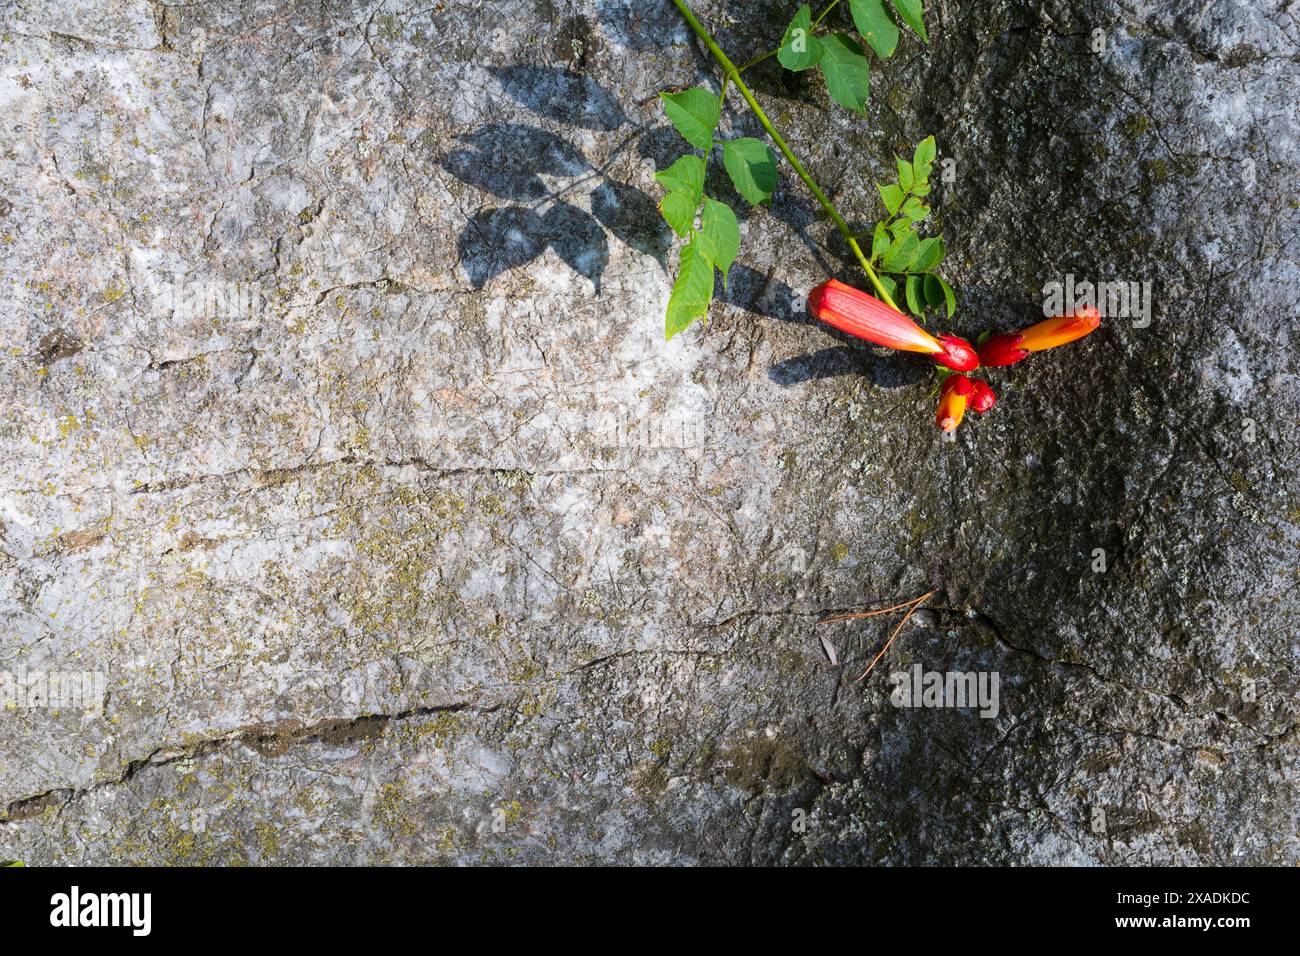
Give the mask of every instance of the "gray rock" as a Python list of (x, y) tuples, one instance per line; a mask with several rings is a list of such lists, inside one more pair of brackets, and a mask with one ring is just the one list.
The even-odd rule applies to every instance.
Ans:
[[(867, 119), (829, 105), (819, 80), (765, 64), (752, 72), (755, 90), (852, 222), (870, 227), (893, 155), (933, 132), (947, 177), (934, 196), (964, 335), (1028, 325), (1052, 280), (1153, 282), (1151, 324), (1113, 316), (1088, 340), (991, 375), (1001, 401), (947, 444), (932, 425), (936, 389), (923, 364), (837, 339), (806, 316), (803, 297), (829, 274), (860, 283), (835, 231), (788, 169), (771, 208), (744, 211), (742, 258), (708, 324), (664, 343), (661, 328), (674, 262), (652, 171), (684, 150), (657, 107), (657, 91), (719, 78), (668, 3), (597, 2), (205, 4), (29, 2), (6, 4), (0, 49), (3, 374), (0, 378), (0, 670), (40, 685), (42, 675), (88, 674), (60, 703), (13, 698), (0, 719), (0, 856), (36, 863), (1294, 863), (1297, 856), (1297, 444), (1297, 13), (1294, 2), (931, 2), (931, 40), (876, 66)], [(922, 670), (997, 673), (999, 714), (893, 706), (891, 673)], [(739, 61), (775, 43), (795, 4), (698, 2), (695, 9)], [(818, 625), (822, 617), (911, 599), (936, 592), (867, 680), (855, 682), (901, 615)], [(733, 92), (726, 135), (760, 133)]]

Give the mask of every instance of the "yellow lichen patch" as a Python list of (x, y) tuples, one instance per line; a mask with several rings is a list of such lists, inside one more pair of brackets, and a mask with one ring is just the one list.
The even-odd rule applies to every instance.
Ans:
[(345, 475), (332, 516), (330, 535), (350, 543), (358, 556), (366, 559), (363, 566), (347, 569), (341, 600), (355, 625), (369, 635), (411, 633), (440, 608), (457, 599), (455, 594), (437, 588), (441, 542), (444, 536), (460, 529), (467, 507), (463, 497), (453, 492), (410, 485), (384, 486), (376, 469), (368, 466)]
[(417, 739), (431, 736), (435, 747), (440, 750), (445, 749), (454, 741), (461, 729), (462, 717), (456, 713), (448, 711), (434, 715), (430, 720), (419, 727), (415, 732)]

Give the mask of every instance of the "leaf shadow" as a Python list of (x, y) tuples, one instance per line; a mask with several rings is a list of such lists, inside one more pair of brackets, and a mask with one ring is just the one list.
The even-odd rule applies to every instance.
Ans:
[[(561, 136), (529, 124), (503, 121), (488, 124), (458, 137), (456, 145), (439, 158), (440, 166), (463, 183), (513, 205), (480, 208), (459, 236), (458, 254), (472, 285), (477, 289), (505, 271), (529, 263), (550, 248), (598, 289), (611, 250), (602, 226), (619, 241), (665, 267), (675, 237), (660, 214), (655, 199), (637, 187), (616, 180), (593, 166), (580, 149)], [(548, 119), (588, 129), (612, 131), (628, 123), (627, 115), (608, 92), (592, 79), (567, 69), (516, 64), (491, 70), (508, 96)], [(851, 261), (842, 242), (832, 250), (812, 239), (808, 227), (817, 221), (817, 209), (794, 186), (795, 181), (785, 176), (767, 210), (796, 233), (827, 275), (840, 271), (829, 260)], [(666, 123), (634, 135), (637, 154), (652, 161), (657, 169), (666, 168), (688, 149), (675, 129)], [(723, 167), (720, 145), (708, 168), (708, 194), (730, 205), (742, 224), (754, 216), (754, 208), (739, 195)], [(590, 196), (590, 214), (561, 198), (586, 178), (598, 181)], [(740, 117), (733, 128), (736, 135), (763, 137), (755, 121)], [(733, 288), (744, 288), (745, 267), (734, 266)]]
[(575, 271), (591, 280), (598, 295), (600, 291), (600, 281), (609, 259), (609, 244), (602, 226), (592, 215), (568, 203), (555, 202), (542, 219), (542, 233), (548, 245)]
[[(653, 258), (664, 268), (673, 237), (654, 200), (639, 188), (619, 181), (594, 168), (578, 148), (555, 134), (523, 123), (492, 123), (459, 137), (456, 145), (437, 160), (442, 167), (460, 181), (513, 205), (480, 208), (466, 225), (458, 241), (459, 258), (474, 288), (480, 288), (499, 274), (530, 262), (549, 248), (578, 273), (592, 281), (597, 290), (611, 251), (605, 228), (619, 241)], [(562, 197), (589, 178), (599, 181), (590, 196), (591, 212), (587, 212)], [(549, 184), (543, 177), (569, 182)]]
[(576, 148), (558, 136), (540, 129), (513, 123), (494, 123), (457, 138), (465, 147), (454, 149), (441, 158), (441, 165), (459, 180), (503, 199), (525, 202), (537, 201), (546, 196), (549, 190), (539, 176), (575, 177), (591, 170), (590, 164)]
[(599, 0), (597, 7), (597, 18), (616, 44), (643, 53), (666, 49), (688, 34), (688, 28), (678, 12), (668, 3), (647, 4), (644, 0)]
[(489, 69), (509, 97), (529, 109), (551, 120), (595, 131), (613, 131), (627, 124), (629, 120), (618, 101), (598, 83), (583, 74), (562, 68), (520, 64)]
[(765, 273), (740, 263), (734, 263), (731, 268), (726, 288), (719, 297), (728, 304), (752, 313), (776, 320), (801, 324), (810, 324), (812, 320), (808, 317), (798, 294), (785, 282), (774, 277), (771, 272)]
[(543, 252), (547, 244), (541, 237), (544, 223), (533, 210), (523, 207), (484, 208), (475, 213), (460, 235), (458, 242), (458, 258), (474, 288), (479, 289), (496, 276), (512, 268), (527, 264)]
[(666, 264), (667, 254), (672, 245), (673, 233), (662, 218), (653, 199), (639, 188), (606, 178), (592, 194), (592, 211), (596, 218), (621, 241), (632, 248), (655, 259), (662, 266)]
[(603, 272), (609, 260), (609, 244), (603, 229), (592, 215), (568, 203), (555, 202), (544, 215), (526, 207), (511, 206), (480, 209), (467, 225), (458, 242), (459, 260), (474, 288), (481, 288), (489, 281), (507, 270), (527, 264), (550, 248), (572, 269), (590, 280), (599, 294)]

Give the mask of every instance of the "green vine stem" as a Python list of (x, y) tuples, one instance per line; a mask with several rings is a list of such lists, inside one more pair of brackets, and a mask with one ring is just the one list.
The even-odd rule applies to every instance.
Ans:
[(726, 80), (735, 85), (769, 136), (801, 179), (830, 216), (850, 248), (854, 253), (879, 297), (896, 310), (901, 311), (883, 285), (845, 220), (791, 150), (774, 126), (741, 77), (738, 68), (732, 63), (707, 30), (694, 15), (685, 0), (672, 0), (688, 24), (709, 50), (722, 67)]

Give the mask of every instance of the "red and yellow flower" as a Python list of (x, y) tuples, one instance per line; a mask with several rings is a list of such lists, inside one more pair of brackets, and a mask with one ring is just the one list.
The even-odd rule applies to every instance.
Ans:
[(955, 431), (962, 421), (973, 391), (973, 381), (963, 374), (951, 374), (945, 380), (942, 387), (936, 419), (937, 426), (945, 432)]
[(1032, 353), (1067, 344), (1088, 335), (1101, 325), (1100, 311), (1093, 306), (1081, 307), (1068, 314), (1047, 319), (1019, 332), (991, 335), (977, 350), (966, 341), (949, 333), (935, 337), (895, 308), (862, 291), (831, 279), (814, 288), (808, 297), (808, 310), (819, 320), (847, 334), (890, 348), (929, 355), (936, 363), (953, 371), (944, 378), (935, 423), (946, 433), (958, 429), (968, 408), (982, 414), (994, 406), (998, 398), (987, 382), (961, 374), (985, 366), (1007, 366), (1023, 360)]
[(949, 335), (934, 337), (896, 309), (862, 291), (833, 279), (813, 288), (808, 300), (809, 311), (819, 320), (843, 332), (889, 348), (931, 355), (936, 362), (958, 371), (969, 371), (979, 366), (979, 359), (973, 347), (963, 339)]
[(1101, 318), (1100, 312), (1096, 307), (1086, 306), (1078, 308), (1069, 314), (1047, 319), (1017, 333), (1001, 333), (989, 337), (979, 349), (979, 362), (986, 366), (1006, 366), (1021, 361), (1033, 352), (1042, 351), (1075, 341), (1089, 334), (1100, 326)]

